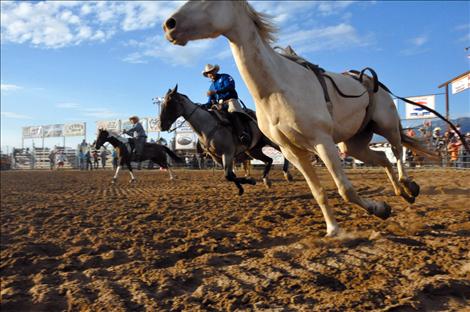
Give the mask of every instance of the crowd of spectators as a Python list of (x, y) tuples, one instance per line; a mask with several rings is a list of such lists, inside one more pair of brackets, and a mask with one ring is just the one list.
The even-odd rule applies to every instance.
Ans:
[[(419, 137), (423, 139), (429, 149), (437, 153), (441, 159), (438, 165), (465, 168), (470, 168), (470, 156), (466, 150), (462, 141), (455, 131), (451, 129), (446, 129), (445, 131), (440, 127), (432, 127), (430, 121), (425, 121), (421, 127), (417, 128), (407, 128), (407, 135), (414, 137)], [(420, 165), (424, 163), (429, 162), (423, 157), (413, 153), (411, 150), (407, 150), (406, 159), (410, 166)], [(470, 145), (470, 132), (463, 134), (467, 145)], [(456, 127), (459, 132), (461, 132), (461, 127), (457, 123)]]

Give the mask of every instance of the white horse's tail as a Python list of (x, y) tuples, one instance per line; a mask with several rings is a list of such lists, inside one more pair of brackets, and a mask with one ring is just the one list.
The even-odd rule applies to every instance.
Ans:
[(436, 153), (428, 149), (426, 145), (425, 144), (425, 140), (414, 137), (409, 136), (402, 130), (404, 129), (400, 129), (401, 137), (402, 144), (406, 147), (409, 148), (418, 153), (426, 156), (434, 160), (440, 160), (440, 156)]

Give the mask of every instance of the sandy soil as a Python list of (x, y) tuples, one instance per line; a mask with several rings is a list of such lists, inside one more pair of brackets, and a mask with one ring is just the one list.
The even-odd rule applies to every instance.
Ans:
[(383, 171), (377, 170), (348, 171), (348, 175), (362, 196), (387, 201), (394, 209), (391, 218), (385, 221), (369, 216), (359, 208), (342, 203), (331, 180), (322, 169), (320, 175), (344, 232), (337, 238), (323, 238), (325, 227), (321, 213), (300, 174), (294, 171), (295, 181), (288, 184), (277, 170), (273, 172), (273, 188), (267, 191), (261, 183), (253, 187), (248, 186), (240, 199), (234, 186), (225, 182), (220, 172), (177, 171), (177, 181), (170, 182), (166, 173), (157, 171), (137, 172), (138, 184), (129, 187), (127, 172), (123, 172), (117, 186), (109, 185), (112, 172), (1, 172), (1, 311), (8, 311), (183, 311), (464, 311), (470, 304), (470, 171), (431, 170), (411, 172), (421, 186), (421, 195), (412, 207), (394, 195)]

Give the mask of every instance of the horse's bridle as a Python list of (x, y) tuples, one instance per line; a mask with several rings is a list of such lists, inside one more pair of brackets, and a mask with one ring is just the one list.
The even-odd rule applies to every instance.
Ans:
[[(195, 107), (188, 116), (188, 117), (185, 118), (188, 123), (189, 123), (191, 117), (195, 112), (196, 110), (200, 108), (199, 105), (195, 104)], [(179, 128), (183, 126), (182, 125), (185, 123), (181, 123), (181, 124), (173, 129), (168, 130), (167, 132), (169, 133), (173, 132)]]

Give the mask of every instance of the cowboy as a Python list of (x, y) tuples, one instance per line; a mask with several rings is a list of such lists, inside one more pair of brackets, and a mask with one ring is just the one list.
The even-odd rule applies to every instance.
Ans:
[[(207, 64), (202, 72), (203, 76), (210, 78), (212, 82), (207, 93), (208, 97), (208, 102), (203, 106), (210, 108), (214, 106), (219, 110), (223, 110), (232, 113), (237, 112), (244, 113), (242, 108), (238, 99), (238, 95), (235, 89), (235, 81), (230, 75), (222, 73), (218, 73), (220, 68), (219, 65), (215, 65)], [(245, 131), (240, 119), (231, 113), (231, 121), (237, 136), (240, 140), (242, 144), (247, 145), (250, 143), (250, 139), (249, 134)]]
[(143, 127), (139, 122), (139, 118), (134, 115), (129, 117), (129, 119), (133, 125), (133, 127), (128, 130), (124, 130), (123, 133), (132, 136), (134, 139), (134, 151), (136, 160), (139, 162), (143, 155), (143, 151), (147, 136)]

